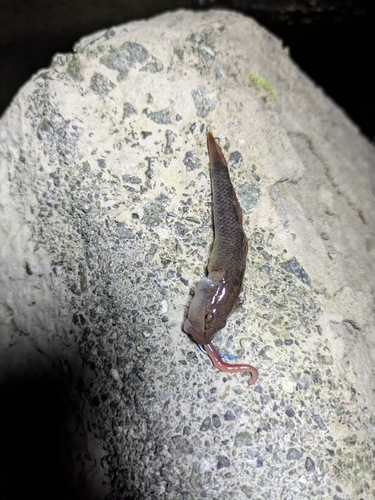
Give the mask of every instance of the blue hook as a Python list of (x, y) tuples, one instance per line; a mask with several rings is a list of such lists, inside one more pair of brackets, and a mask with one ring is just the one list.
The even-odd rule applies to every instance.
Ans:
[[(222, 359), (238, 359), (238, 356), (234, 355), (226, 354), (219, 354)], [(197, 344), (199, 349), (205, 354), (207, 355), (208, 354), (205, 350), (202, 344)]]

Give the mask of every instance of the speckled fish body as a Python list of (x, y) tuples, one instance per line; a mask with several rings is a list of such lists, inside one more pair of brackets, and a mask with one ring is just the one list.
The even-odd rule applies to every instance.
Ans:
[(242, 212), (229, 175), (228, 166), (223, 154), (212, 134), (208, 131), (208, 145), (210, 164), (213, 204), (214, 242), (208, 266), (208, 276), (201, 279), (197, 285), (195, 291), (184, 326), (184, 330), (192, 336), (197, 343), (204, 344), (210, 343), (215, 333), (225, 326), (227, 318), (238, 303), (245, 271), (248, 246), (246, 237), (242, 227)]

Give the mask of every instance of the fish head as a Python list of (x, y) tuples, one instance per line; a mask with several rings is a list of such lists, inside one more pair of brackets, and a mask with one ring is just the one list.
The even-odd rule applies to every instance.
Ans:
[(195, 289), (195, 293), (189, 308), (188, 316), (184, 324), (184, 331), (193, 337), (194, 341), (200, 344), (206, 344), (210, 342), (217, 331), (225, 327), (227, 314), (222, 315), (222, 309), (221, 305), (225, 302), (227, 289), (226, 291), (225, 279), (221, 279), (217, 281), (205, 277), (200, 280)]

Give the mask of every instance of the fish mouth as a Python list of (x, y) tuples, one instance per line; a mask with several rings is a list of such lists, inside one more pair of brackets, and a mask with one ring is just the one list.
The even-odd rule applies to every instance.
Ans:
[(207, 343), (207, 339), (204, 338), (204, 335), (196, 330), (195, 329), (189, 319), (186, 319), (184, 325), (184, 329), (183, 327), (184, 332), (192, 336), (195, 342), (199, 344), (203, 344)]

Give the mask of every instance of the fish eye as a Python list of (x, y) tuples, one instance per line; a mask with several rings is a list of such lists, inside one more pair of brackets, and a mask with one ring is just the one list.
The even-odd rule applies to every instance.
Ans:
[(208, 323), (212, 322), (214, 318), (214, 315), (211, 311), (209, 312), (205, 315), (205, 322)]

